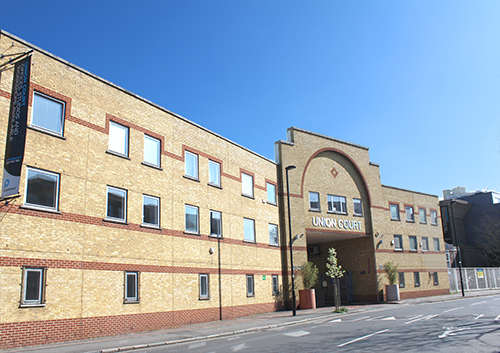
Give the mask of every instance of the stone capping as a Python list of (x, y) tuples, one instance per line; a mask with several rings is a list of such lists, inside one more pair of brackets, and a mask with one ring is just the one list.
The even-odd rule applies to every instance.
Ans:
[(369, 148), (361, 145), (345, 141), (335, 138), (325, 135), (310, 131), (296, 127), (293, 126), (289, 128), (288, 127), (287, 131), (293, 130), (312, 135), (330, 140), (344, 144), (355, 147), (367, 150), (369, 150)]
[(139, 100), (173, 116), (204, 131), (228, 142), (229, 143), (269, 162), (276, 165), (276, 162), (253, 151), (239, 144), (192, 121), (142, 97), (92, 73), (76, 65), (42, 49), (0, 28), (0, 37), (3, 35), (21, 43), (26, 46), (59, 62), (85, 74), (124, 93), (129, 95)]
[(383, 185), (380, 186), (387, 188), (401, 191), (406, 192), (408, 192), (422, 195), (427, 196), (438, 198), (438, 196), (436, 195), (420, 192), (406, 189), (395, 187), (381, 184)]

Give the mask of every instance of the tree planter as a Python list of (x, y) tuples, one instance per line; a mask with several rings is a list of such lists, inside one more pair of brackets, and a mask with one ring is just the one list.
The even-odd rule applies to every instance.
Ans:
[(400, 300), (399, 289), (399, 285), (395, 284), (391, 285), (387, 285), (385, 286), (386, 292), (386, 300), (389, 301), (398, 301)]
[(310, 289), (308, 290), (299, 290), (300, 309), (315, 309), (316, 307), (315, 293), (315, 289)]

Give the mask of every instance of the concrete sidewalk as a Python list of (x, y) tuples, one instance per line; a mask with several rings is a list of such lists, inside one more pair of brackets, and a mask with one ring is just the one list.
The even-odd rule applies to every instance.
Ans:
[[(1, 350), (1, 352), (17, 353), (22, 352), (61, 353), (74, 352), (100, 352), (104, 353), (124, 351), (150, 347), (175, 344), (182, 342), (196, 341), (239, 334), (249, 332), (268, 329), (290, 325), (294, 325), (321, 318), (333, 318), (347, 314), (332, 313), (333, 307), (296, 311), (298, 316), (292, 316), (292, 311), (281, 311), (230, 320), (191, 325), (178, 328), (108, 337), (38, 346), (19, 348), (8, 350)], [(402, 300), (396, 303), (360, 304), (346, 306), (351, 313), (381, 309), (389, 305), (415, 305), (436, 302), (462, 299), (461, 292), (447, 295)], [(486, 291), (465, 292), (465, 298), (500, 294), (500, 290), (484, 290)]]

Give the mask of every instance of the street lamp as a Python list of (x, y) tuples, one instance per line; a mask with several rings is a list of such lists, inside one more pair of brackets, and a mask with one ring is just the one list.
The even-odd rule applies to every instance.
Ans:
[(464, 289), (463, 277), (462, 272), (462, 268), (461, 255), (460, 248), (458, 245), (455, 222), (453, 207), (453, 203), (457, 203), (456, 200), (451, 200), (450, 203), (451, 212), (451, 216), (453, 223), (453, 229), (454, 241), (451, 241), (454, 243), (456, 252), (455, 257), (455, 264), (457, 260), (457, 254), (458, 256), (458, 260), (460, 277), (461, 287), (462, 297), (464, 297), (465, 296)]
[(286, 170), (287, 193), (288, 213), (289, 238), (290, 250), (291, 277), (292, 279), (292, 300), (293, 312), (293, 316), (296, 316), (296, 300), (294, 280), (293, 254), (292, 247), (292, 243), (293, 243), (292, 239), (291, 216), (290, 200), (289, 181), (289, 171), (297, 167), (293, 165), (290, 165), (285, 168)]

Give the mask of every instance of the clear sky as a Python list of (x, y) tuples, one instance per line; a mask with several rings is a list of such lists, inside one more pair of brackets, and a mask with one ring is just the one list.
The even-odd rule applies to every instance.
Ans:
[(244, 0), (211, 1), (207, 0), (33, 1), (3, 1), (0, 28), (21, 38), (269, 158), (274, 160), (274, 142), (286, 138), (286, 128), (295, 126), (369, 147), (371, 161), (379, 164), (383, 184), (442, 196), (441, 190), (461, 185), (470, 191), (485, 188), (500, 190), (500, 1), (436, 1), (318, 0), (314, 1), (270, 0)]

